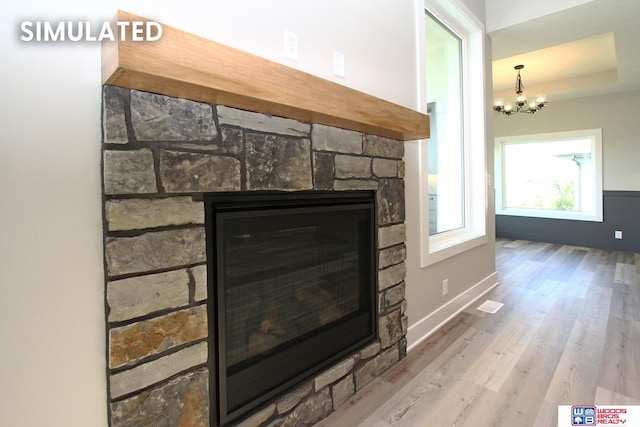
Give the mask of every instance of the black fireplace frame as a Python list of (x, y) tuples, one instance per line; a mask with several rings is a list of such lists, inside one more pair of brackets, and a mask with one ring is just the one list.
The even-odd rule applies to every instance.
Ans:
[[(253, 191), (208, 193), (204, 195), (205, 211), (205, 226), (207, 234), (207, 258), (209, 338), (209, 354), (210, 426), (225, 426), (230, 425), (271, 401), (289, 389), (334, 364), (344, 357), (378, 339), (378, 305), (377, 260), (378, 256), (377, 239), (377, 215), (375, 191), (365, 190), (343, 191)], [(367, 250), (366, 268), (370, 285), (366, 296), (371, 312), (343, 319), (331, 328), (318, 334), (313, 338), (292, 346), (310, 345), (321, 360), (291, 360), (289, 352), (277, 354), (268, 361), (268, 373), (277, 374), (279, 365), (301, 365), (301, 372), (277, 386), (263, 392), (253, 400), (231, 409), (225, 398), (228, 385), (227, 380), (226, 352), (223, 339), (219, 339), (225, 332), (225, 313), (217, 308), (224, 305), (224, 291), (218, 284), (222, 273), (216, 264), (218, 247), (215, 243), (219, 225), (218, 214), (249, 211), (270, 211), (280, 209), (292, 209), (303, 212), (320, 207), (331, 210), (342, 210), (358, 209), (366, 211), (370, 246)], [(347, 336), (347, 332), (355, 329), (364, 331), (357, 341), (335, 344), (336, 337)], [(328, 341), (340, 349), (328, 357), (322, 353)], [(236, 380), (247, 385), (251, 380), (242, 376), (252, 375), (250, 371), (238, 373)]]

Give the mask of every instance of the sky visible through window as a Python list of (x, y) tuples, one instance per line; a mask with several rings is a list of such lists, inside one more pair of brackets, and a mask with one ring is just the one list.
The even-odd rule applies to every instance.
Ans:
[(505, 175), (504, 183), (506, 187), (505, 204), (507, 208), (517, 208), (574, 211), (590, 210), (592, 206), (591, 185), (592, 170), (591, 139), (579, 139), (542, 142), (533, 142), (504, 144), (504, 165)]

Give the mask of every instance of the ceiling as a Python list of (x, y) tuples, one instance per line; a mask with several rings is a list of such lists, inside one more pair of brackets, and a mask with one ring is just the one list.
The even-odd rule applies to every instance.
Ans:
[(594, 0), (588, 3), (498, 30), (489, 34), (492, 40), (494, 97), (514, 99), (516, 73), (514, 65), (524, 64), (525, 68), (520, 72), (528, 98), (540, 94), (546, 94), (549, 101), (570, 99), (640, 89), (640, 0)]

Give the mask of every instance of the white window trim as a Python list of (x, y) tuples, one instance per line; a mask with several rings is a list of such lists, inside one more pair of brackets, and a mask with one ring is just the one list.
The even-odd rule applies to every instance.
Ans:
[(426, 113), (427, 109), (424, 57), (425, 47), (424, 8), (461, 38), (462, 42), (463, 68), (463, 101), (464, 120), (463, 129), (465, 164), (465, 227), (429, 236), (428, 164), (426, 142), (422, 141), (420, 145), (419, 173), (420, 177), (420, 234), (421, 268), (426, 267), (488, 242), (487, 231), (487, 220), (488, 212), (486, 177), (485, 106), (484, 26), (460, 0), (424, 0), (418, 28), (418, 73), (419, 107), (421, 111)]
[[(540, 218), (576, 220), (599, 222), (603, 222), (603, 194), (602, 153), (602, 129), (587, 129), (585, 130), (567, 131), (548, 133), (495, 138), (495, 162), (496, 214), (501, 215), (535, 217)], [(503, 172), (504, 168), (504, 145), (509, 143), (528, 142), (549, 138), (558, 139), (581, 138), (580, 137), (593, 138), (592, 149), (595, 159), (594, 163), (595, 181), (593, 191), (594, 210), (590, 212), (583, 212), (517, 208), (504, 208), (505, 197), (503, 189), (505, 185)]]

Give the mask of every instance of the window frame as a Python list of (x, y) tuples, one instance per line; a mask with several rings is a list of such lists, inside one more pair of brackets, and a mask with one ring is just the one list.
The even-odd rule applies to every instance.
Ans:
[[(501, 137), (495, 137), (495, 161), (496, 215), (514, 216), (585, 221), (603, 222), (603, 184), (602, 161), (602, 128), (577, 130)], [(593, 179), (594, 184), (592, 190), (593, 208), (590, 212), (568, 211), (545, 209), (505, 208), (506, 194), (506, 189), (504, 173), (505, 164), (504, 147), (509, 144), (528, 143), (540, 143), (574, 139), (587, 139), (592, 139)]]
[(427, 142), (422, 142), (420, 148), (420, 252), (421, 268), (426, 267), (488, 242), (487, 229), (488, 204), (487, 189), (485, 116), (486, 112), (485, 89), (485, 57), (484, 26), (460, 0), (425, 0), (420, 17), (420, 25), (418, 48), (419, 67), (418, 80), (420, 110), (427, 112), (427, 103), (424, 60), (425, 56), (424, 18), (427, 12), (438, 20), (462, 40), (463, 144), (464, 180), (464, 227), (429, 236), (428, 157)]

